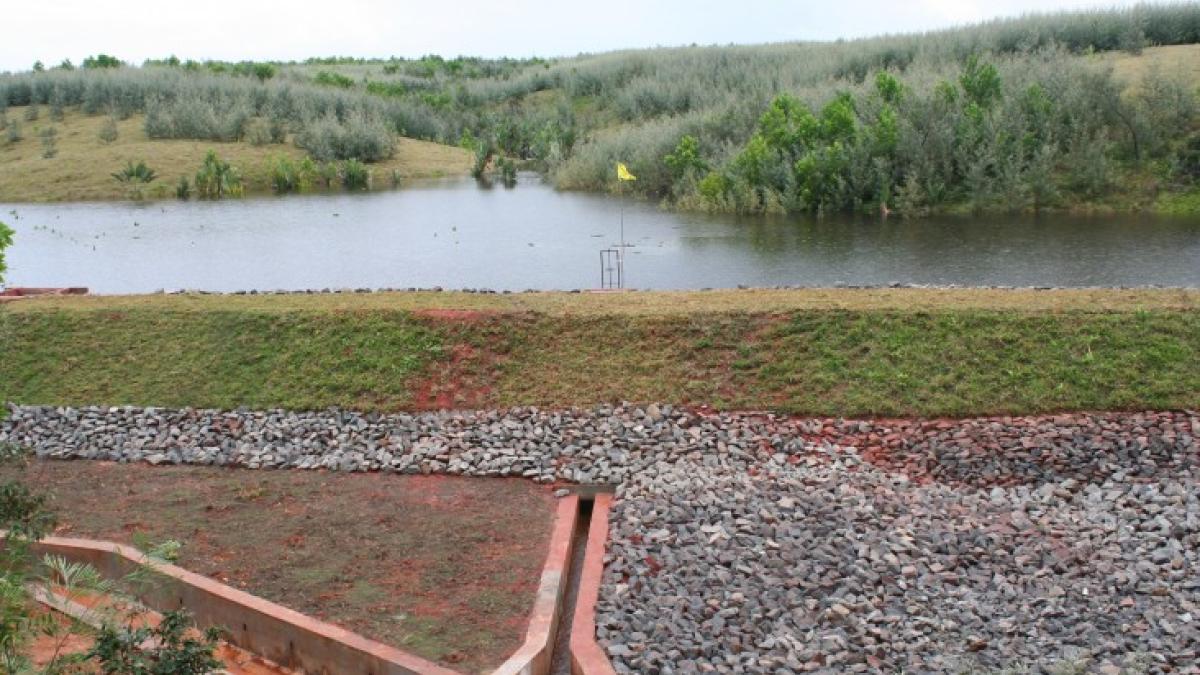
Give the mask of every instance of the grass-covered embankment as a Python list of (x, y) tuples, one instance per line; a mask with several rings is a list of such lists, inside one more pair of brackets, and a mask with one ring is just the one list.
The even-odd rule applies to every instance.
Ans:
[(0, 399), (33, 404), (136, 404), (165, 406), (318, 408), (336, 406), (375, 410), (523, 405), (561, 406), (623, 400), (668, 402), (834, 415), (965, 415), (1085, 409), (1186, 408), (1200, 406), (1200, 291), (1158, 291), (816, 290), (812, 291), (745, 291), (606, 295), (532, 294), (497, 296), (439, 293), (302, 296), (156, 296), (69, 298), (21, 301), (0, 309), (4, 357), (0, 361)]

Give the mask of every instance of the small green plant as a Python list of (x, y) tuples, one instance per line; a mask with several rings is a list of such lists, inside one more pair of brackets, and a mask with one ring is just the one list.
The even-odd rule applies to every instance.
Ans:
[(700, 154), (699, 142), (695, 136), (685, 135), (680, 140), (673, 152), (664, 156), (663, 160), (677, 181), (692, 171), (697, 175), (704, 175), (709, 171), (709, 167)]
[(186, 175), (181, 175), (177, 183), (175, 193), (177, 198), (183, 200), (188, 200), (191, 195), (191, 188), (189, 180)]
[(218, 158), (215, 151), (210, 150), (206, 155), (203, 165), (196, 173), (194, 182), (196, 194), (201, 198), (219, 199), (227, 196), (232, 197), (240, 196), (244, 193), (243, 180), (240, 172), (228, 162)]
[(14, 119), (7, 125), (6, 134), (6, 138), (9, 143), (17, 143), (24, 139), (21, 126), (19, 120)]
[(13, 242), (14, 233), (12, 229), (7, 226), (4, 222), (0, 221), (0, 285), (4, 284), (4, 275), (7, 269), (5, 259), (5, 251)]
[(317, 174), (326, 189), (331, 188), (333, 184), (339, 177), (339, 169), (335, 162), (329, 161), (321, 164), (317, 170)]
[(139, 161), (135, 164), (131, 159), (124, 168), (112, 175), (115, 180), (126, 185), (132, 198), (136, 200), (142, 198), (145, 186), (157, 179), (157, 174), (143, 161)]
[(478, 143), (475, 149), (475, 157), (471, 173), (474, 178), (479, 179), (483, 178), (494, 152), (494, 145), (489, 141), (484, 141)]
[[(0, 554), (0, 671), (11, 673), (21, 672), (29, 667), (29, 660), (22, 650), (33, 636), (44, 631), (43, 623), (31, 611), (26, 585), (33, 578), (30, 569), (32, 544), (49, 534), (56, 525), (56, 518), (47, 508), (48, 497), (31, 492), (20, 480), (11, 479), (0, 485), (0, 528), (7, 532)], [(5, 463), (24, 462), (26, 454), (6, 447), (2, 458)]]
[(113, 178), (119, 182), (148, 184), (157, 178), (157, 174), (143, 161), (139, 161), (135, 164), (132, 160), (128, 160), (126, 167), (121, 170), (112, 174)]
[(348, 88), (354, 85), (353, 79), (339, 73), (324, 71), (319, 71), (313, 80), (318, 84), (329, 86), (333, 86), (341, 88)]
[(517, 182), (517, 172), (515, 163), (510, 159), (506, 157), (500, 157), (495, 164), (500, 174), (501, 181), (505, 187), (514, 187)]
[(39, 117), (39, 108), (37, 104), (31, 104), (24, 110), (24, 119), (27, 121), (36, 121)]
[(41, 130), (39, 134), (43, 149), (42, 154), (42, 158), (49, 159), (55, 157), (58, 151), (57, 146), (58, 132), (56, 128), (52, 126)]
[(390, 177), (391, 177), (391, 183), (393, 188), (398, 188), (402, 186), (403, 180), (401, 173), (398, 169), (392, 169)]
[(276, 157), (270, 161), (269, 171), (272, 188), (278, 194), (306, 191), (311, 186), (315, 172), (315, 164), (309, 157), (295, 163), (288, 157)]
[(1178, 183), (1189, 185), (1200, 183), (1200, 134), (1193, 134), (1176, 153), (1171, 165), (1171, 175)]
[(99, 140), (105, 144), (109, 144), (117, 140), (118, 136), (118, 129), (115, 117), (109, 116), (102, 124), (99, 130), (98, 135)]
[(369, 168), (361, 162), (355, 159), (351, 159), (343, 162), (341, 169), (340, 179), (343, 187), (348, 190), (369, 190), (371, 183), (371, 173)]
[(153, 627), (114, 626), (106, 624), (101, 628), (87, 657), (96, 659), (105, 673), (127, 673), (135, 675), (206, 675), (217, 671), (223, 665), (213, 656), (221, 631), (210, 627), (199, 639), (188, 636), (191, 621), (189, 615), (182, 611), (166, 612), (160, 623)]

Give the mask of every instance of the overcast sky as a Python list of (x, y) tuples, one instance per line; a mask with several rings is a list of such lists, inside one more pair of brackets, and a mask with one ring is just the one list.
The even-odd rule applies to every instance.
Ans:
[(1134, 4), (1120, 0), (1098, 3), (1093, 0), (827, 0), (812, 2), (781, 0), (590, 0), (585, 3), (566, 0), (423, 0), (419, 1), (345, 0), (275, 2), (214, 0), (199, 2), (99, 2), (95, 0), (45, 0), (17, 3), (0, 13), (0, 70), (28, 70), (36, 59), (52, 66), (67, 57), (77, 64), (86, 56), (103, 51), (133, 63), (174, 54), (182, 58), (235, 60), (252, 59), (298, 59), (321, 55), (384, 56), (456, 55), (505, 56), (556, 56), (656, 45), (755, 43), (794, 40), (826, 40), (932, 29), (1029, 12)]

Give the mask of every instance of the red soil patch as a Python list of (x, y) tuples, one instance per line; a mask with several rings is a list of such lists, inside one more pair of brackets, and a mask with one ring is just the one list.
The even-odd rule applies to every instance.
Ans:
[(449, 361), (435, 361), (425, 378), (416, 385), (413, 397), (413, 407), (418, 410), (463, 409), (488, 407), (492, 390), (486, 375), (497, 361), (494, 355), (466, 344), (456, 344), (451, 348)]
[(448, 321), (461, 321), (468, 322), (479, 321), (499, 315), (499, 312), (492, 311), (461, 309), (419, 309), (412, 312), (415, 316)]
[(131, 543), (143, 536), (155, 542), (173, 538), (183, 542), (180, 566), (415, 654), (466, 671), (488, 670), (501, 662), (521, 645), (549, 544), (556, 504), (548, 488), (520, 480), (289, 471), (276, 472), (195, 467), (158, 467), (92, 462), (34, 461), (24, 469), (10, 467), (0, 470), (0, 479), (20, 472), (34, 490), (50, 493), (61, 524), (56, 534)]
[[(29, 659), (34, 667), (43, 668), (56, 659), (61, 659), (66, 655), (82, 653), (91, 648), (93, 641), (90, 637), (79, 635), (55, 635), (39, 634), (20, 652)], [(70, 673), (99, 673), (100, 669), (92, 663), (86, 666), (80, 665), (73, 666), (66, 671)], [(70, 619), (58, 613), (51, 613), (60, 631), (70, 623)], [(32, 611), (39, 616), (50, 611), (38, 604)]]
[(502, 322), (494, 321), (500, 314), (496, 312), (456, 309), (427, 309), (413, 312), (417, 316), (431, 319), (438, 330), (445, 333), (446, 343), (451, 345), (446, 356), (432, 360), (412, 388), (413, 393), (409, 407), (416, 410), (477, 409), (494, 406), (494, 386), (499, 377), (498, 368), (507, 338), (502, 333)]

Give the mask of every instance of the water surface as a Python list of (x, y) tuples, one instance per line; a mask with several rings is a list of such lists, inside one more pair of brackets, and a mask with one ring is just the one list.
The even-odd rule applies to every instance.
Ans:
[(488, 288), (498, 290), (595, 288), (599, 285), (600, 249), (616, 245), (624, 216), (629, 287), (679, 289), (734, 286), (932, 284), (1046, 286), (1200, 286), (1200, 220), (1152, 217), (997, 216), (922, 220), (745, 218), (667, 212), (650, 203), (588, 194), (558, 192), (526, 174), (515, 189), (481, 188), (468, 178), (435, 181), (400, 190), (361, 194), (326, 194), (217, 201), (0, 205), (0, 217), (18, 233), (8, 256), (10, 286), (86, 286), (96, 293), (132, 293), (185, 288), (213, 291), (382, 287)]

